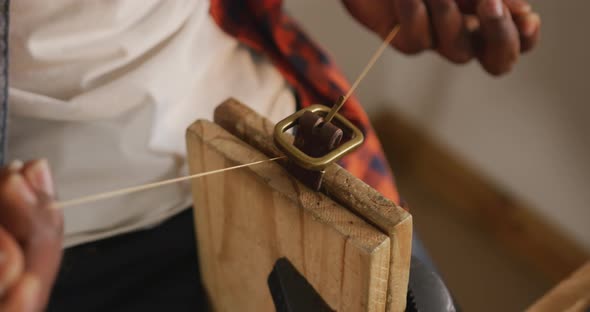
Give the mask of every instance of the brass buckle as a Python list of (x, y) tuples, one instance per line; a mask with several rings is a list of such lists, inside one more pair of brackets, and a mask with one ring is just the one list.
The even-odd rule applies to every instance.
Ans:
[(347, 154), (351, 152), (360, 146), (364, 140), (363, 134), (360, 130), (344, 117), (337, 113), (334, 116), (340, 126), (344, 127), (343, 131), (350, 134), (350, 139), (340, 145), (332, 151), (321, 157), (312, 157), (303, 152), (291, 143), (290, 136), (285, 132), (298, 124), (298, 119), (307, 111), (318, 114), (322, 117), (326, 117), (331, 110), (331, 108), (320, 104), (316, 104), (300, 110), (277, 123), (274, 129), (274, 140), (278, 147), (291, 159), (299, 166), (309, 170), (320, 171), (324, 169), (330, 164), (338, 160)]

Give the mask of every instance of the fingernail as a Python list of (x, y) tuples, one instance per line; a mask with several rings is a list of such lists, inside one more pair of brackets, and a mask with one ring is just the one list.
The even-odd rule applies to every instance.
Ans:
[(484, 4), (483, 13), (489, 17), (496, 18), (501, 18), (504, 14), (504, 5), (502, 1), (503, 0), (486, 0), (488, 1), (484, 1), (483, 6)]
[(35, 277), (31, 275), (25, 275), (23, 283), (23, 290), (24, 304), (23, 311), (36, 311), (39, 297), (41, 289), (41, 284), (39, 278)]
[(527, 14), (531, 13), (532, 9), (532, 7), (530, 4), (523, 0), (512, 0), (506, 2), (509, 8), (511, 8), (511, 13), (516, 14)]
[(9, 165), (8, 166), (8, 170), (11, 172), (18, 172), (23, 168), (24, 164), (21, 160), (16, 159), (16, 160), (11, 161)]
[(532, 7), (531, 5), (527, 3), (523, 3), (520, 8), (520, 13), (522, 14), (526, 14), (531, 12), (532, 11)]
[(7, 199), (12, 201), (16, 203), (20, 202), (26, 205), (37, 205), (37, 197), (27, 184), (27, 183), (24, 179), (20, 174), (12, 173), (9, 177), (6, 185), (5, 194), (8, 198)]
[(532, 14), (528, 16), (527, 17), (525, 23), (524, 29), (521, 31), (523, 31), (523, 35), (528, 36), (533, 36), (538, 27), (538, 26), (540, 22), (540, 18), (538, 14)]
[(478, 18), (474, 16), (465, 16), (465, 28), (466, 28), (468, 32), (473, 32), (480, 28), (480, 22)]
[(26, 172), (29, 181), (33, 186), (36, 190), (42, 192), (51, 197), (55, 196), (54, 195), (54, 187), (52, 177), (48, 163), (46, 159), (42, 159), (34, 162), (30, 170)]

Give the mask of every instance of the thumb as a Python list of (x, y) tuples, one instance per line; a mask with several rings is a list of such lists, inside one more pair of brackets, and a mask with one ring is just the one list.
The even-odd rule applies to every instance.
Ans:
[(38, 298), (41, 288), (40, 280), (32, 274), (25, 273), (21, 277), (8, 293), (0, 304), (0, 311), (7, 312), (34, 312), (39, 310), (40, 306)]

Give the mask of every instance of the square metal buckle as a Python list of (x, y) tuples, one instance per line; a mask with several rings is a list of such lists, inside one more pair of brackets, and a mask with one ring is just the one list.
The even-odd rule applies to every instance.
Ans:
[(350, 138), (333, 150), (322, 157), (311, 157), (292, 144), (289, 136), (286, 131), (296, 126), (300, 117), (307, 111), (317, 114), (325, 118), (332, 109), (319, 103), (300, 110), (277, 123), (274, 129), (274, 140), (278, 147), (291, 159), (299, 166), (309, 170), (320, 171), (324, 169), (330, 164), (338, 160), (347, 154), (351, 152), (360, 146), (364, 140), (364, 136), (362, 132), (342, 115), (337, 113), (333, 116), (338, 125), (343, 127), (343, 131), (349, 134)]

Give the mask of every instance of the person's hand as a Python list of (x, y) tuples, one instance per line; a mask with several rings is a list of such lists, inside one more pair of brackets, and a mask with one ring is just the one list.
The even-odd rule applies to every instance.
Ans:
[(6, 312), (37, 311), (42, 311), (47, 303), (52, 285), (55, 279), (62, 253), (63, 219), (59, 210), (52, 208), (54, 192), (52, 178), (46, 161), (40, 160), (24, 164), (16, 162), (7, 167), (0, 169), (0, 311)]
[(393, 41), (393, 46), (403, 53), (414, 54), (431, 49), (453, 62), (463, 64), (476, 57), (488, 73), (499, 75), (510, 71), (521, 53), (531, 50), (538, 41), (540, 29), (540, 19), (538, 14), (534, 13), (526, 0), (376, 0), (372, 1), (360, 0), (341, 0), (353, 17), (383, 38), (399, 23), (401, 30)]

